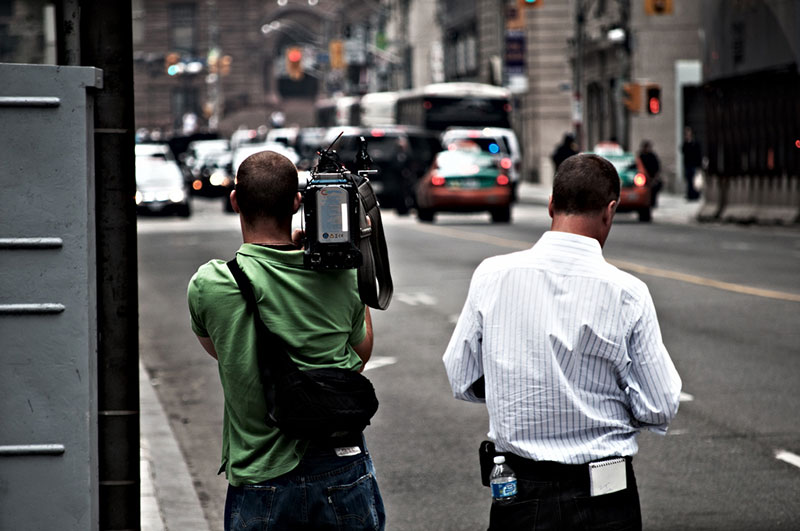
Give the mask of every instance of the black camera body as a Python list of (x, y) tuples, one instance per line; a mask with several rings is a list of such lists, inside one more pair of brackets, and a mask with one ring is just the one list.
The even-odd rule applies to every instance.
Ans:
[(353, 175), (348, 172), (312, 172), (312, 177), (306, 187), (303, 198), (303, 211), (306, 241), (304, 253), (304, 267), (311, 269), (347, 269), (359, 267), (363, 261), (359, 246), (359, 208), (358, 189)]
[[(361, 205), (358, 188), (362, 178), (348, 170), (338, 159), (336, 152), (331, 149), (339, 137), (328, 148), (319, 152), (320, 159), (316, 167), (310, 171), (311, 178), (303, 191), (303, 218), (305, 230), (304, 267), (315, 270), (359, 268), (362, 264), (362, 254), (360, 250), (361, 231), (360, 227)], [(366, 166), (368, 159), (365, 141), (359, 154), (359, 166), (362, 158)]]

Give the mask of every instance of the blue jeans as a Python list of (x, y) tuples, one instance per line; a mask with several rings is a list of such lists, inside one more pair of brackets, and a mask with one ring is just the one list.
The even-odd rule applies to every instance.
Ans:
[(279, 477), (256, 484), (236, 487), (229, 485), (225, 507), (225, 531), (252, 530), (383, 530), (385, 525), (385, 515), (383, 503), (376, 479), (374, 466), (365, 446), (359, 456), (337, 457), (332, 449), (309, 448), (298, 466), (292, 471)]

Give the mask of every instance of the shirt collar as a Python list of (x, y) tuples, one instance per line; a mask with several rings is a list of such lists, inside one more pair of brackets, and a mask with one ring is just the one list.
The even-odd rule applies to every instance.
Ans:
[(553, 231), (547, 231), (541, 237), (534, 247), (535, 248), (549, 249), (566, 248), (589, 255), (598, 257), (602, 259), (602, 249), (598, 240), (585, 236), (567, 232)]
[(282, 263), (290, 265), (296, 265), (303, 266), (303, 251), (299, 249), (290, 251), (282, 251), (255, 244), (243, 243), (236, 253), (246, 256), (269, 261)]

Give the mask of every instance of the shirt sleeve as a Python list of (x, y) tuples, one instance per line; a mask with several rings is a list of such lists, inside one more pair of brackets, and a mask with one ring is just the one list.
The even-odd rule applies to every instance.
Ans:
[(482, 324), (479, 313), (474, 307), (473, 295), (474, 281), (473, 283), (443, 358), (443, 360), (450, 384), (455, 398), (471, 402), (485, 402), (485, 398), (476, 395), (473, 386), (483, 375), (481, 344), (482, 340)]
[(365, 305), (359, 302), (358, 308), (354, 313), (354, 317), (352, 323), (352, 329), (348, 340), (348, 344), (353, 345), (357, 345), (363, 341), (366, 336)]
[(200, 337), (209, 337), (207, 330), (203, 324), (199, 310), (201, 306), (200, 301), (202, 290), (200, 286), (199, 270), (190, 280), (187, 290), (187, 297), (191, 320), (191, 326), (194, 333)]
[(681, 379), (663, 343), (661, 333), (652, 299), (647, 292), (642, 314), (633, 327), (627, 344), (632, 362), (630, 371), (626, 380), (626, 389), (635, 426), (662, 434), (666, 433), (667, 426), (677, 413), (681, 388)]

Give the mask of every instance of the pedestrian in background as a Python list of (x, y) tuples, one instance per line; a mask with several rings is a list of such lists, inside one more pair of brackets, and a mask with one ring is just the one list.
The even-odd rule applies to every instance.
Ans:
[[(384, 529), (384, 506), (375, 477), (375, 470), (361, 433), (348, 434), (333, 440), (310, 441), (294, 439), (266, 423), (267, 409), (259, 368), (255, 323), (236, 281), (224, 260), (213, 260), (200, 267), (187, 288), (192, 328), (205, 350), (218, 361), (224, 400), (222, 468), (229, 483), (225, 507), (225, 530), (256, 529), (334, 529), (345, 517), (350, 529)], [(359, 298), (355, 269), (317, 271), (304, 268), (300, 234), (291, 234), (291, 220), (301, 205), (296, 167), (285, 157), (269, 150), (249, 156), (239, 167), (230, 200), (240, 219), (243, 243), (236, 254), (236, 262), (252, 284), (262, 321), (291, 348), (291, 360), (305, 368), (337, 368), (361, 371), (372, 353), (373, 335), (369, 311)]]
[(607, 263), (601, 251), (610, 231), (620, 192), (620, 180), (613, 166), (601, 157), (583, 153), (564, 160), (556, 174), (549, 204), (552, 226), (530, 250), (485, 259), (473, 274), (467, 299), (443, 359), (455, 398), (486, 403), (489, 414), (489, 436), (496, 452), (503, 455), (517, 477), (517, 496), (511, 504), (492, 504), (489, 530), (542, 529), (595, 529), (641, 529), (641, 510), (631, 458), (638, 452), (637, 437), (642, 428), (663, 434), (677, 412), (681, 381), (663, 343), (653, 302), (645, 283)]
[(700, 145), (695, 139), (691, 127), (684, 127), (684, 141), (681, 147), (683, 158), (683, 162), (684, 178), (686, 182), (686, 200), (693, 201), (699, 199), (700, 193), (695, 187), (694, 180), (696, 171), (702, 166), (702, 150)]
[(648, 140), (643, 140), (640, 145), (640, 149), (637, 155), (645, 172), (646, 172), (651, 194), (651, 206), (656, 208), (657, 204), (658, 195), (663, 187), (663, 183), (659, 175), (660, 169), (660, 162), (658, 157), (652, 147), (652, 143)]
[(578, 146), (572, 133), (566, 133), (563, 137), (561, 144), (558, 145), (551, 155), (554, 166), (554, 171), (557, 171), (561, 163), (568, 158), (578, 153)]

